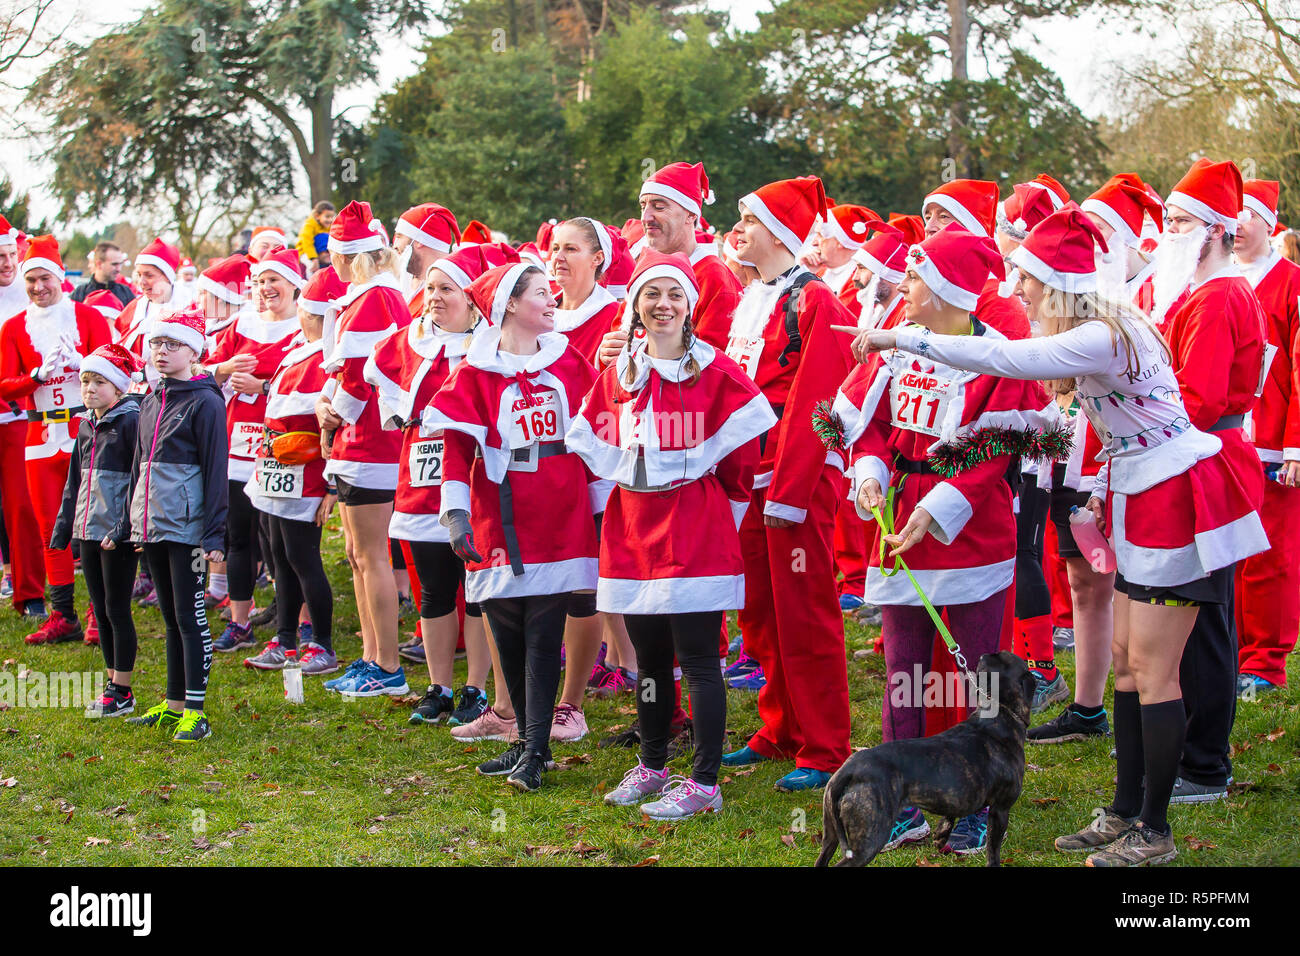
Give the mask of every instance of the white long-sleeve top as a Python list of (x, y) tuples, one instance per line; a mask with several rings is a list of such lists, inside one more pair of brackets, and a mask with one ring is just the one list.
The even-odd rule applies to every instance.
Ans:
[[(1189, 469), (1196, 462), (1213, 456), (1223, 446), (1217, 437), (1194, 428), (1183, 406), (1174, 372), (1154, 331), (1144, 323), (1133, 322), (1128, 327), (1137, 347), (1139, 370), (1130, 376), (1123, 343), (1115, 341), (1111, 330), (1103, 321), (1090, 320), (1055, 335), (1016, 340), (975, 336), (937, 335), (916, 325), (897, 329), (897, 348), (958, 368), (1005, 377), (1038, 380), (1075, 377), (1079, 403), (1103, 446), (1099, 460), (1105, 461), (1094, 486), (1094, 494), (1104, 498), (1107, 488), (1126, 494), (1136, 494)], [(1083, 442), (1083, 417), (1078, 418), (1075, 441)]]

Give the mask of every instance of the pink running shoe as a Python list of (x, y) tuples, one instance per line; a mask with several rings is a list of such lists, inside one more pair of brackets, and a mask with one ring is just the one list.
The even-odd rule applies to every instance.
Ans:
[(642, 805), (640, 811), (652, 819), (669, 820), (681, 819), (700, 813), (716, 812), (721, 809), (722, 803), (720, 787), (715, 785), (710, 792), (692, 779), (674, 775), (669, 781), (662, 798)]
[(620, 693), (630, 693), (634, 690), (635, 684), (628, 672), (621, 667), (608, 671), (599, 686), (591, 689), (592, 696), (599, 698), (610, 697)]
[(518, 738), (517, 722), (513, 719), (508, 721), (500, 717), (491, 706), (478, 718), (469, 723), (451, 728), (450, 733), (453, 738), (465, 742), (472, 742), (488, 740), (498, 740), (513, 744)]
[(561, 743), (573, 743), (582, 739), (588, 734), (588, 728), (583, 712), (567, 703), (561, 703), (554, 709), (552, 727), (550, 733), (550, 740)]

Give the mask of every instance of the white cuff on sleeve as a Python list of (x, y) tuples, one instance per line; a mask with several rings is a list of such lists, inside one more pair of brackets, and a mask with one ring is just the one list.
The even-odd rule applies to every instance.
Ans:
[(588, 483), (589, 502), (592, 515), (599, 514), (604, 511), (615, 484), (613, 480), (598, 479)]
[(964, 495), (948, 482), (942, 482), (933, 488), (918, 502), (917, 507), (925, 509), (933, 519), (929, 531), (941, 544), (948, 545), (958, 536), (974, 511)]
[(452, 511), (459, 510), (470, 512), (470, 492), (468, 483), (457, 481), (444, 481), (440, 490), (440, 517)]
[(874, 520), (872, 514), (868, 511), (864, 512), (857, 504), (857, 499), (862, 483), (869, 479), (875, 479), (880, 486), (883, 495), (889, 487), (890, 477), (890, 470), (882, 459), (872, 456), (865, 456), (856, 460), (853, 465), (853, 484), (850, 491), (850, 495), (857, 513), (860, 518), (866, 521)]
[(764, 505), (764, 515), (784, 519), (799, 524), (803, 523), (808, 515), (806, 509), (797, 508), (769, 500)]
[(1300, 461), (1300, 448), (1283, 448), (1283, 458), (1285, 462)]

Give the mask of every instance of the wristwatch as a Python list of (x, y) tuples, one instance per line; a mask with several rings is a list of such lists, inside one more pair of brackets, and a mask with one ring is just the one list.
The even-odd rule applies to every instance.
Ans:
[(269, 395), (269, 392), (271, 384), (271, 379), (263, 380), (261, 387), (261, 391), (263, 395)]

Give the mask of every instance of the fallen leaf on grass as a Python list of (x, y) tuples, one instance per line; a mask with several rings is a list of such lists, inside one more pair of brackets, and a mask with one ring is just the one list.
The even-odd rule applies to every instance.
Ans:
[(470, 765), (466, 764), (462, 764), (447, 768), (446, 768), (445, 772), (454, 772), (466, 769)]
[(1282, 769), (1277, 763), (1269, 763), (1265, 772), (1270, 775), (1280, 774)]
[(657, 841), (648, 837), (639, 844), (639, 848), (646, 849), (653, 847), (657, 845)]
[(925, 857), (921, 857), (916, 861), (915, 865), (919, 867), (935, 868), (942, 867), (941, 863), (933, 861)]
[(39, 835), (35, 837), (35, 841), (43, 845), (50, 843), (50, 837), (43, 835)]
[(1036, 798), (1032, 799), (1032, 803), (1041, 806), (1046, 806), (1059, 803), (1059, 798), (1055, 797), (1046, 797), (1044, 798)]
[(660, 859), (660, 855), (652, 855), (633, 865), (633, 868), (639, 868), (657, 865)]
[(270, 746), (267, 750), (267, 754), (279, 754), (279, 748), (275, 746)]
[(1026, 770), (1033, 772), (1041, 771), (1042, 768), (1034, 764), (1030, 763), (1026, 763)]
[(1286, 734), (1285, 730), (1281, 727), (1277, 727), (1270, 733), (1265, 735), (1265, 739), (1271, 742), (1277, 740)]
[(87, 765), (96, 762), (100, 761), (104, 758), (100, 755), (95, 755), (85, 759), (83, 762), (83, 765)]
[(20, 730), (17, 728), (9, 727), (4, 728), (4, 733), (11, 735), (16, 735), (20, 733)]
[(1246, 751), (1252, 749), (1252, 744), (1245, 742), (1237, 744), (1237, 743), (1232, 744), (1230, 748), (1230, 757), (1235, 757)]
[(74, 755), (71, 751), (66, 751), (59, 754), (59, 759), (73, 759)]
[(566, 768), (578, 765), (590, 763), (593, 757), (587, 753), (583, 754), (570, 755), (560, 758), (556, 763), (558, 768)]
[(383, 827), (377, 824), (367, 827), (366, 832), (372, 834), (378, 834), (383, 832)]
[(753, 774), (756, 770), (756, 768), (749, 768), (751, 769), (737, 770), (732, 773), (732, 777), (744, 777)]
[(793, 835), (788, 833), (786, 834), (782, 834), (780, 838), (781, 842), (788, 847), (794, 848), (795, 844), (795, 839)]
[(737, 834), (737, 839), (746, 839), (755, 834), (755, 830), (752, 828), (745, 828)]
[(101, 838), (91, 836), (86, 839), (84, 846), (89, 847), (110, 844), (112, 843), (111, 839)]
[(119, 805), (99, 811), (100, 815), (116, 817), (120, 816), (127, 812), (129, 808), (126, 804), (119, 804)]
[(206, 837), (200, 836), (193, 839), (192, 842), (193, 847), (200, 850), (205, 850), (210, 848), (210, 845)]
[(1190, 835), (1185, 835), (1184, 839), (1191, 849), (1195, 851), (1205, 849), (1217, 849), (1217, 844), (1202, 840)]
[(0, 779), (0, 787), (11, 788), (17, 785), (17, 778), (9, 777)]

